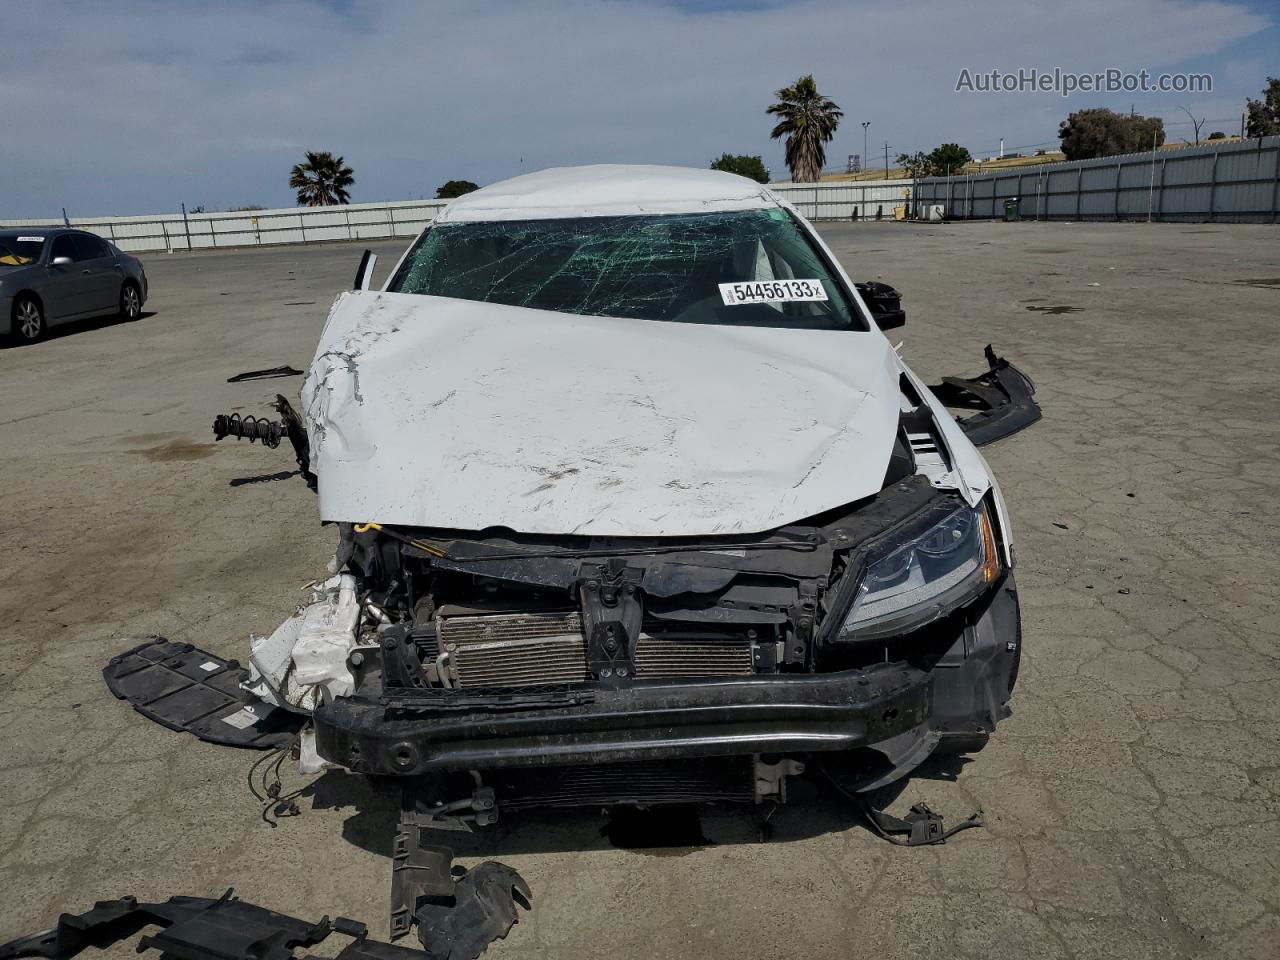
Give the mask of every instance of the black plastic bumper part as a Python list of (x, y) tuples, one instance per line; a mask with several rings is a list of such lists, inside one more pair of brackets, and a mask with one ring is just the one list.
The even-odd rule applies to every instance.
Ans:
[(250, 673), (235, 660), (229, 660), (188, 645), (153, 636), (141, 644), (112, 658), (102, 672), (111, 694), (130, 703), (141, 714), (170, 729), (188, 732), (203, 740), (224, 745), (272, 750), (290, 742), (305, 722), (305, 717), (260, 701), (240, 686)]
[(902, 664), (888, 664), (871, 669), (831, 673), (637, 685), (618, 689), (597, 689), (590, 704), (498, 714), (416, 711), (409, 715), (369, 700), (340, 697), (318, 709), (313, 717), (320, 756), (360, 773), (410, 775), (439, 771), (580, 764), (738, 755), (752, 753), (802, 753), (845, 750), (874, 744), (929, 722), (929, 677), (923, 672)]
[(1043, 413), (1034, 398), (1035, 386), (1029, 377), (1003, 357), (997, 357), (989, 344), (984, 350), (989, 370), (974, 378), (944, 377), (942, 382), (928, 387), (944, 404), (954, 407), (971, 407), (980, 411), (962, 420), (958, 423), (975, 446), (982, 446), (1004, 438), (1040, 420)]
[(421, 952), (368, 940), (365, 924), (341, 917), (332, 922), (326, 916), (314, 924), (236, 899), (230, 889), (219, 899), (177, 896), (161, 903), (144, 903), (131, 896), (112, 901), (99, 901), (91, 910), (79, 915), (63, 914), (53, 929), (0, 945), (0, 960), (39, 956), (51, 960), (70, 960), (89, 946), (102, 951), (155, 925), (162, 929), (139, 939), (137, 953), (153, 948), (172, 960), (295, 960), (295, 948), (314, 946), (335, 931), (354, 938), (338, 956), (341, 960), (422, 960)]

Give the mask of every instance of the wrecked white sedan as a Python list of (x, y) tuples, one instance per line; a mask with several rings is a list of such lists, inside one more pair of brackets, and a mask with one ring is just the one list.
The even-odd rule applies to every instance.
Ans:
[[(407, 251), (382, 291), (365, 290), (369, 271), (334, 304), (302, 391), (300, 416), (281, 400), (282, 423), (223, 421), (219, 434), (293, 441), (305, 475), (316, 484), (321, 517), (340, 531), (333, 578), (271, 637), (254, 640), (249, 688), (265, 702), (310, 716), (319, 759), (353, 771), (460, 784), (448, 809), (484, 823), (498, 806), (783, 799), (786, 777), (819, 762), (855, 791), (899, 779), (934, 752), (978, 750), (1008, 711), (1022, 647), (1010, 528), (999, 491), (976, 445), (1038, 419), (1030, 381), (988, 349), (989, 371), (927, 388), (902, 361), (880, 329), (904, 321), (891, 287), (853, 283), (810, 225), (764, 186), (726, 173), (661, 167), (603, 166), (547, 171), (502, 182), (455, 200)], [(978, 410), (959, 424), (946, 406)]]

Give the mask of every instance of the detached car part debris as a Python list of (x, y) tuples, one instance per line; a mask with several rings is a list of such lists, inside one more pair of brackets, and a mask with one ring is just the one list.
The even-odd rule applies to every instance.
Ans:
[(533, 897), (527, 884), (515, 870), (502, 863), (486, 861), (466, 871), (454, 867), (450, 848), (424, 844), (424, 831), (436, 824), (417, 820), (406, 809), (394, 841), (390, 928), (393, 941), (408, 933), (413, 924), (428, 956), (442, 960), (474, 960), (492, 941), (505, 937), (518, 919), (518, 906), (529, 910)]
[(170, 729), (188, 732), (203, 740), (224, 745), (264, 749), (279, 748), (290, 742), (305, 723), (306, 717), (267, 703), (241, 687), (250, 675), (236, 660), (226, 660), (186, 644), (174, 643), (160, 637), (154, 637), (111, 659), (102, 672), (108, 687), (117, 698), (128, 701), (139, 713)]
[(977, 812), (949, 828), (945, 827), (942, 817), (934, 812), (927, 804), (922, 802), (913, 805), (905, 817), (899, 818), (864, 802), (861, 808), (876, 833), (882, 838), (896, 845), (917, 846), (943, 844), (952, 836), (965, 830), (983, 826), (982, 811)]
[(420, 951), (368, 940), (366, 924), (344, 918), (310, 923), (239, 900), (230, 889), (219, 899), (177, 896), (160, 903), (143, 903), (132, 897), (97, 902), (92, 910), (80, 915), (63, 914), (53, 929), (0, 946), (0, 960), (39, 956), (51, 960), (69, 960), (89, 946), (101, 950), (133, 936), (149, 926), (160, 926), (160, 932), (140, 938), (136, 952), (154, 948), (173, 960), (292, 960), (296, 948), (314, 946), (335, 932), (354, 938), (337, 956), (341, 960), (422, 960)]
[(455, 878), (453, 892), (441, 898), (426, 898), (415, 911), (417, 934), (428, 956), (436, 960), (475, 960), (493, 940), (504, 938), (518, 919), (517, 906), (529, 909), (532, 899), (528, 886), (514, 869), (498, 862), (486, 861)]
[(251, 443), (259, 441), (268, 448), (278, 447), (282, 438), (287, 437), (290, 441), (301, 476), (310, 488), (315, 490), (317, 483), (315, 474), (311, 471), (309, 438), (301, 419), (286, 398), (278, 394), (273, 406), (282, 418), (278, 422), (252, 416), (244, 417), (237, 413), (216, 415), (212, 426), (216, 442), (230, 436), (239, 439), (248, 439)]
[(959, 408), (970, 407), (981, 411), (959, 421), (960, 427), (976, 446), (983, 446), (1004, 438), (1040, 420), (1042, 413), (1034, 398), (1035, 386), (1030, 378), (1006, 359), (996, 356), (991, 345), (987, 345), (984, 352), (989, 371), (972, 378), (944, 377), (941, 383), (929, 386), (929, 390), (947, 406)]
[(303, 376), (305, 372), (286, 365), (277, 367), (243, 372), (226, 379), (228, 383), (235, 383), (263, 379), (294, 376)]

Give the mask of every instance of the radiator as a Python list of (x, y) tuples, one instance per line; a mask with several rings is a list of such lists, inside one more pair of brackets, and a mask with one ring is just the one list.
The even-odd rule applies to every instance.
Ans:
[(451, 672), (460, 687), (518, 687), (581, 683), (591, 678), (586, 668), (586, 653), (579, 612), (539, 612), (531, 613), (441, 617), (439, 621), (440, 649), (449, 656)]
[(750, 642), (744, 637), (720, 635), (680, 634), (665, 633), (659, 636), (641, 632), (634, 654), (635, 675), (639, 679), (667, 679), (687, 677), (709, 677), (753, 674), (753, 660)]
[[(586, 665), (586, 650), (579, 611), (443, 616), (438, 621), (439, 650), (448, 656), (447, 672), (459, 688), (511, 688), (582, 683), (592, 679)], [(751, 645), (745, 637), (688, 632), (653, 634), (641, 632), (634, 654), (635, 678), (645, 680), (749, 675), (754, 672)]]

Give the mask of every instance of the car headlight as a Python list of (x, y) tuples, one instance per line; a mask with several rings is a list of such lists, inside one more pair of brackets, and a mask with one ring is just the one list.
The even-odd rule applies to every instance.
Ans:
[(915, 630), (943, 616), (984, 591), (1000, 574), (1000, 559), (986, 505), (976, 508), (962, 506), (922, 533), (867, 562), (851, 608), (835, 640), (850, 641), (878, 639)]

